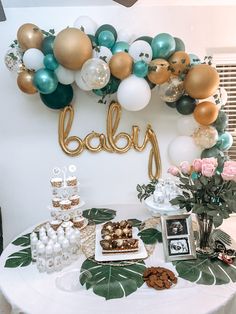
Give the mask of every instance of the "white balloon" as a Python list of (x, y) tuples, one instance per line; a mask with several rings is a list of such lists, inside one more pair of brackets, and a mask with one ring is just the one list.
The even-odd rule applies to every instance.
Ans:
[(122, 81), (118, 87), (117, 96), (118, 101), (122, 107), (129, 111), (137, 111), (142, 109), (147, 106), (151, 98), (151, 91), (149, 86), (145, 79), (137, 77), (138, 76), (132, 75)]
[(191, 136), (194, 132), (199, 126), (199, 125), (194, 118), (193, 115), (188, 115), (184, 116), (184, 115), (179, 118), (178, 117), (177, 124), (177, 129), (179, 134), (182, 135)]
[(44, 62), (43, 64), (44, 56), (44, 55), (41, 50), (35, 48), (31, 48), (27, 50), (26, 50), (23, 56), (23, 62), (26, 68), (30, 70), (34, 70), (36, 71), (42, 68), (44, 68)]
[(129, 53), (135, 61), (143, 60), (144, 61), (147, 63), (149, 63), (152, 59), (152, 57), (153, 55), (151, 46), (145, 41), (141, 40), (137, 40), (130, 45), (129, 49)]
[(200, 147), (196, 145), (192, 137), (188, 136), (179, 136), (172, 140), (168, 147), (168, 155), (170, 160), (173, 165), (179, 166), (179, 164), (183, 161), (187, 161), (191, 164), (195, 158), (196, 159), (200, 158), (201, 154), (202, 151)]
[(57, 77), (59, 82), (65, 85), (68, 85), (73, 83), (75, 79), (75, 71), (74, 71), (67, 69), (61, 65), (59, 65), (57, 69), (55, 71)]
[(98, 28), (96, 22), (91, 19), (90, 17), (86, 16), (81, 16), (77, 18), (74, 23), (74, 27), (79, 29), (83, 31), (87, 34), (95, 35), (97, 28)]
[(117, 41), (123, 41), (129, 43), (131, 43), (133, 39), (133, 34), (126, 30), (126, 29), (122, 29), (118, 31), (118, 34)]
[(92, 89), (88, 87), (82, 79), (81, 76), (81, 71), (77, 71), (75, 74), (75, 81), (78, 87), (82, 90), (86, 91), (90, 91)]
[(98, 46), (93, 49), (93, 58), (99, 58), (106, 62), (106, 63), (110, 63), (109, 62), (112, 56), (112, 53), (110, 49), (104, 46)]

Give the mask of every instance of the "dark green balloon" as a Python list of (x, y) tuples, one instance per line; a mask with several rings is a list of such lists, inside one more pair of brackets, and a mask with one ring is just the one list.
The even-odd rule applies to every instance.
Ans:
[(176, 107), (177, 111), (181, 114), (186, 115), (192, 114), (196, 106), (196, 100), (190, 96), (184, 95), (177, 101)]
[(46, 37), (45, 37), (42, 44), (42, 51), (44, 54), (45, 55), (49, 54), (53, 54), (53, 45), (55, 38), (56, 37), (51, 35)]
[(174, 37), (176, 46), (175, 50), (176, 52), (179, 51), (185, 51), (185, 45), (184, 43), (180, 38)]
[(177, 102), (178, 101), (173, 101), (175, 102), (166, 102), (166, 105), (170, 107), (171, 108), (176, 108)]
[(225, 130), (228, 124), (228, 118), (225, 112), (221, 110), (220, 109), (218, 116), (216, 120), (213, 124), (213, 125), (217, 130), (219, 133), (223, 133)]
[(92, 46), (92, 48), (96, 48), (94, 47), (98, 46), (97, 38), (93, 35), (89, 34), (86, 36), (88, 36), (91, 42)]
[(120, 82), (121, 81), (113, 76), (112, 75), (107, 85), (101, 89), (94, 89), (93, 92), (97, 95), (102, 97), (107, 95), (114, 94), (116, 92), (117, 92)]
[(218, 167), (219, 171), (221, 169), (225, 159), (224, 153), (215, 146), (211, 147), (213, 148), (206, 149), (202, 151), (201, 158), (209, 158), (213, 157), (217, 158), (218, 163)]
[(104, 24), (100, 26), (97, 30), (95, 34), (96, 39), (98, 39), (99, 34), (104, 31), (108, 31), (112, 32), (112, 33), (114, 36), (116, 42), (117, 38), (117, 32), (116, 30), (112, 25), (108, 24)]
[(138, 38), (134, 41), (142, 40), (145, 41), (149, 44), (151, 45), (153, 38), (149, 36), (142, 36)]
[(58, 85), (56, 89), (53, 93), (49, 94), (40, 94), (40, 97), (44, 104), (48, 107), (52, 109), (61, 109), (70, 104), (72, 100), (73, 96), (73, 90), (71, 85), (64, 85), (60, 83), (58, 83)]

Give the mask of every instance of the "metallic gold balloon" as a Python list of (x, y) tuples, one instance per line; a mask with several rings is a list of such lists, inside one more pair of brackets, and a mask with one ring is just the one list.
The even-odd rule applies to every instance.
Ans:
[(183, 85), (183, 81), (177, 77), (176, 76), (172, 76), (168, 81), (164, 83), (159, 86), (159, 95), (162, 100), (166, 102), (173, 102), (177, 100), (182, 96), (184, 92)]
[(198, 64), (191, 68), (185, 78), (184, 83), (184, 87), (186, 91), (190, 96), (194, 98), (201, 99), (207, 98), (212, 95), (214, 94), (214, 93), (217, 89), (219, 85), (219, 75), (216, 70), (216, 69), (206, 64)]
[(172, 74), (177, 75), (179, 75), (186, 71), (190, 65), (190, 58), (188, 54), (183, 51), (178, 51), (171, 55), (171, 56), (168, 61), (170, 65), (170, 67)]
[(111, 59), (109, 64), (112, 75), (122, 80), (128, 77), (132, 72), (133, 59), (132, 58), (128, 53), (124, 52), (120, 52), (113, 55), (113, 57)]
[(171, 75), (169, 64), (166, 60), (162, 59), (154, 59), (156, 60), (152, 60), (149, 65), (149, 71), (148, 78), (152, 83), (157, 84), (162, 84), (167, 81), (168, 81)]
[(23, 24), (18, 30), (17, 33), (17, 37), (18, 43), (21, 49), (24, 51), (30, 48), (34, 48), (41, 49), (42, 47), (42, 43), (44, 38), (43, 34), (39, 28), (39, 27), (35, 25), (30, 23), (25, 23), (27, 24)]
[(92, 46), (91, 42), (89, 38), (85, 33), (80, 30), (76, 28), (66, 28), (59, 33), (56, 37), (54, 41), (53, 50), (54, 50), (54, 54), (58, 62), (66, 68), (73, 70), (79, 70), (85, 62), (92, 57)]
[(19, 89), (25, 93), (29, 94), (33, 94), (37, 93), (37, 90), (33, 84), (33, 82), (34, 72), (28, 71), (24, 71), (20, 72), (17, 78), (17, 82)]
[(193, 135), (193, 138), (196, 144), (202, 148), (207, 149), (212, 147), (217, 143), (218, 137), (218, 133), (216, 129), (212, 126), (201, 126), (197, 129), (196, 129)]
[(205, 125), (209, 125), (213, 123), (217, 118), (219, 110), (217, 105), (211, 102), (206, 101), (206, 102), (199, 103), (196, 107), (193, 114), (196, 121), (200, 124)]

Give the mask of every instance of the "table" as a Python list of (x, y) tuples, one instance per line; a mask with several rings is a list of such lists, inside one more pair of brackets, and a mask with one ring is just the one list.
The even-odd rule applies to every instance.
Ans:
[[(82, 287), (79, 291), (73, 292), (65, 292), (58, 289), (55, 284), (55, 280), (60, 273), (44, 274), (38, 272), (35, 265), (21, 268), (4, 268), (4, 264), (7, 257), (14, 252), (15, 248), (11, 243), (4, 251), (0, 259), (0, 287), (4, 295), (13, 308), (15, 313), (46, 314), (90, 314), (94, 313), (103, 314), (142, 314), (146, 313), (151, 314), (208, 314), (212, 313), (223, 314), (236, 314), (236, 283), (230, 283), (226, 285), (216, 286), (210, 286), (198, 285), (179, 278), (177, 285), (169, 290), (158, 291), (148, 288), (145, 284), (134, 293), (125, 298), (106, 301), (101, 297), (96, 296), (93, 292)], [(122, 219), (135, 218), (142, 220), (150, 217), (149, 212), (141, 205), (135, 205), (106, 205), (105, 207), (117, 210), (116, 220)], [(161, 244), (157, 244), (153, 255), (145, 262), (147, 266), (163, 266), (168, 268), (174, 270), (172, 263), (164, 263), (164, 256)], [(236, 240), (236, 217), (234, 216), (224, 222), (222, 228), (226, 231)], [(80, 267), (85, 258), (82, 255), (77, 261), (62, 271), (63, 272)], [(30, 232), (32, 227), (23, 233)]]

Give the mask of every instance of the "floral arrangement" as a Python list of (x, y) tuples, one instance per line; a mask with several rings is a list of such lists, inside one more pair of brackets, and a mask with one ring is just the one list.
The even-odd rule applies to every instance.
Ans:
[(173, 166), (169, 168), (168, 172), (173, 175), (179, 178), (180, 182), (178, 186), (182, 189), (182, 194), (171, 200), (171, 205), (179, 205), (180, 208), (186, 208), (186, 210), (198, 214), (206, 214), (212, 218), (215, 228), (221, 225), (224, 219), (228, 218), (230, 213), (236, 212), (236, 161), (225, 161), (223, 164), (222, 171), (219, 170), (217, 158), (204, 158), (202, 159), (195, 159), (192, 164), (186, 161), (181, 162), (180, 167)]

